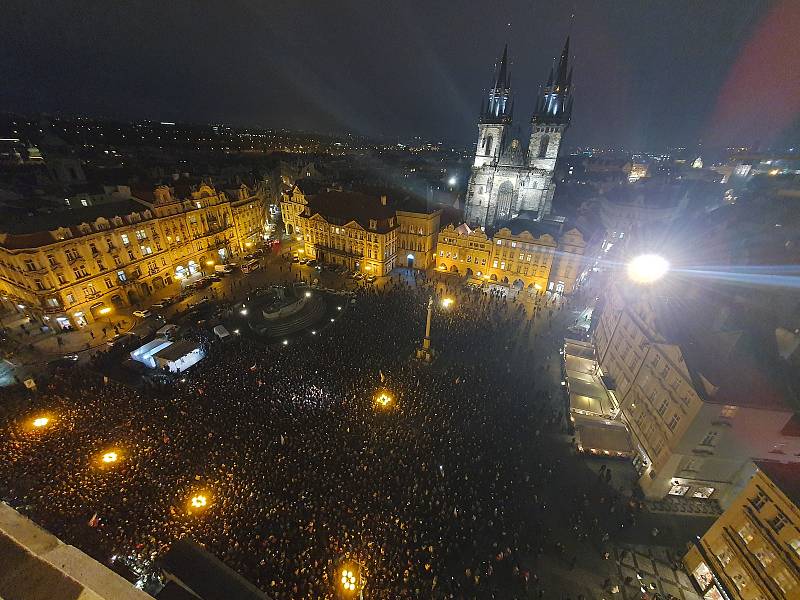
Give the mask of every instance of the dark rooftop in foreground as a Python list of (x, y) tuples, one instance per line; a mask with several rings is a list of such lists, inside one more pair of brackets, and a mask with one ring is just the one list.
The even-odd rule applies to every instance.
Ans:
[(166, 573), (180, 582), (202, 600), (269, 600), (269, 597), (238, 573), (193, 541), (182, 539), (173, 543), (169, 551), (159, 560), (159, 564)]
[(133, 199), (120, 200), (100, 203), (85, 207), (70, 208), (49, 212), (29, 214), (20, 213), (7, 215), (0, 224), (0, 232), (9, 234), (22, 235), (52, 230), (62, 227), (69, 227), (76, 226), (84, 222), (90, 223), (100, 217), (110, 218), (127, 215), (133, 212), (138, 212), (148, 209), (145, 205)]
[(800, 463), (783, 463), (772, 461), (757, 461), (756, 465), (787, 497), (791, 501), (800, 508)]

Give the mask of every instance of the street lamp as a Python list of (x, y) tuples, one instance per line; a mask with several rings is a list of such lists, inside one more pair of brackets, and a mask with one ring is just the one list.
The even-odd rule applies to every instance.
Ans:
[[(426, 362), (432, 362), (434, 356), (434, 352), (431, 347), (430, 340), (430, 335), (433, 306), (434, 305), (433, 296), (430, 296), (427, 308), (427, 312), (425, 334), (422, 347), (417, 349), (416, 354), (417, 358)], [(454, 301), (450, 298), (444, 298), (441, 303), (443, 308), (447, 309), (453, 305)]]
[(32, 423), (33, 427), (37, 429), (41, 429), (45, 427), (49, 424), (50, 420), (48, 417), (43, 416), (33, 419)]
[(386, 408), (393, 403), (393, 396), (386, 390), (379, 390), (375, 397), (376, 404), (382, 408)]
[(365, 571), (361, 564), (350, 559), (346, 559), (342, 564), (338, 572), (338, 584), (343, 596), (347, 598), (353, 598), (355, 597), (362, 598), (363, 589), (365, 585)]
[(668, 271), (670, 267), (669, 262), (661, 256), (654, 254), (643, 254), (632, 259), (627, 266), (627, 276), (634, 282), (642, 284), (648, 284), (656, 282), (664, 276)]

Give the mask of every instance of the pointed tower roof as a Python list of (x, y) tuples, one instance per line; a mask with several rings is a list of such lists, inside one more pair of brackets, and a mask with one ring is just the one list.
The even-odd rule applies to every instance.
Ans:
[(570, 37), (567, 36), (564, 47), (560, 56), (557, 74), (557, 78), (555, 82), (559, 85), (566, 85), (568, 71), (569, 51)]
[(505, 89), (509, 87), (508, 60), (507, 56), (508, 46), (506, 43), (499, 66), (498, 74), (495, 83), (495, 88)]

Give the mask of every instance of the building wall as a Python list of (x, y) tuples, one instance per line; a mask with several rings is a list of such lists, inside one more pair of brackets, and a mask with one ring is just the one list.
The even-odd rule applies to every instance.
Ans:
[(197, 275), (241, 250), (247, 244), (242, 234), (255, 231), (258, 221), (265, 218), (265, 212), (255, 206), (232, 210), (232, 204), (223, 193), (204, 185), (185, 199), (174, 198), (169, 188), (158, 188), (153, 205), (142, 204), (141, 210), (109, 219), (103, 218), (71, 228), (64, 228), (32, 235), (30, 247), (20, 249), (3, 246), (10, 237), (0, 238), (0, 289), (4, 302), (38, 319), (55, 329), (78, 328), (93, 322), (113, 318), (114, 309), (134, 304), (174, 281)]
[(684, 564), (705, 596), (713, 598), (713, 587), (720, 588), (733, 599), (741, 600), (784, 599), (800, 597), (800, 510), (761, 470), (757, 470), (743, 491), (697, 543), (689, 551), (684, 558)]
[(764, 408), (733, 406), (709, 402), (690, 374), (679, 346), (666, 342), (654, 326), (654, 318), (645, 301), (629, 305), (618, 287), (611, 287), (595, 331), (595, 342), (603, 373), (614, 379), (623, 417), (629, 427), (638, 452), (635, 463), (640, 474), (639, 486), (648, 498), (662, 498), (670, 493), (690, 497), (713, 490), (708, 497), (726, 505), (742, 484), (742, 478), (747, 475), (745, 467), (754, 458), (775, 458), (774, 449), (779, 448), (788, 457), (800, 452), (800, 439), (784, 436), (780, 433), (792, 415), (791, 411)]
[(430, 213), (417, 213), (406, 211), (397, 211), (399, 229), (398, 234), (398, 248), (396, 265), (408, 267), (410, 262), (415, 269), (425, 270), (432, 267), (435, 262), (435, 255), (441, 215), (441, 209)]
[(450, 225), (440, 232), (437, 245), (437, 268), (443, 271), (476, 277), (538, 292), (550, 291), (568, 293), (573, 291), (583, 263), (583, 253), (586, 245), (580, 232), (576, 229), (570, 230), (564, 238), (566, 243), (557, 242), (552, 236), (545, 234), (538, 238), (526, 231), (516, 235), (506, 228), (502, 228), (491, 239), (478, 229), (467, 235)]
[(395, 267), (397, 255), (398, 228), (395, 221), (390, 230), (386, 232), (369, 231), (353, 220), (345, 225), (330, 224), (322, 215), (316, 214), (310, 217), (301, 215), (296, 218), (296, 222), (303, 229), (304, 252), (307, 257), (323, 262), (346, 266), (350, 270), (380, 276), (386, 275)]

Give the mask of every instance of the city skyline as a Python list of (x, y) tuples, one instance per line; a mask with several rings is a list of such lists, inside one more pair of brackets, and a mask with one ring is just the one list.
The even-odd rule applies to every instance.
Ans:
[(630, 1), (596, 8), (588, 4), (534, 7), (517, 1), (456, 11), (444, 4), (382, 7), (380, 12), (351, 2), (336, 6), (264, 7), (249, 3), (200, 13), (181, 3), (155, 9), (116, 7), (101, 14), (91, 11), (76, 13), (65, 3), (49, 4), (46, 12), (30, 4), (12, 6), (12, 24), (0, 65), (6, 84), (0, 94), (0, 111), (86, 113), (108, 118), (230, 123), (234, 125), (359, 134), (373, 137), (416, 136), (467, 145), (473, 137), (481, 99), (490, 85), (495, 60), (508, 42), (515, 99), (515, 126), (525, 130), (539, 86), (545, 83), (551, 63), (569, 33), (573, 40), (571, 58), (576, 67), (575, 110), (566, 145), (643, 147), (741, 144), (758, 146), (795, 145), (800, 92), (789, 76), (797, 57), (790, 34), (800, 19), (800, 10), (788, 2), (752, 2), (744, 7), (723, 3), (710, 7), (642, 7)]

